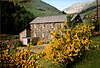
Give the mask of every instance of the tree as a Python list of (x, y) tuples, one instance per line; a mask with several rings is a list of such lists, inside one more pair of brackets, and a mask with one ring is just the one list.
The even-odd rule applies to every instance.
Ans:
[(16, 2), (16, 4), (15, 6), (13, 2), (5, 1), (1, 1), (1, 10), (2, 8), (1, 13), (1, 32), (0, 33), (14, 34), (17, 34), (26, 28), (30, 21), (31, 21), (35, 18), (33, 14), (29, 12), (23, 7), (20, 7)]

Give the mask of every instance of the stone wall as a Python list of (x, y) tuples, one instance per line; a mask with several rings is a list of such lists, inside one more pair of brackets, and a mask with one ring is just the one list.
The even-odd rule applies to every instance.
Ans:
[(19, 34), (20, 36), (20, 41), (23, 41), (23, 37), (26, 37), (27, 35), (27, 30), (26, 29)]
[(51, 39), (50, 31), (52, 31), (56, 29), (57, 29), (58, 26), (62, 27), (61, 26), (65, 23), (63, 22), (52, 23), (54, 22), (50, 23), (43, 23), (35, 24), (31, 24), (31, 37), (39, 37), (41, 41), (42, 40), (43, 40), (47, 42), (48, 41)]

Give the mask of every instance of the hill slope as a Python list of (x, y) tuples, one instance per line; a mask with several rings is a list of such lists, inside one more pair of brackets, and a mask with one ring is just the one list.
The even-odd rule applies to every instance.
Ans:
[[(95, 0), (93, 3), (92, 1), (89, 5), (85, 6), (81, 12), (82, 14), (86, 14), (93, 17), (94, 15), (95, 17), (96, 13), (97, 7), (96, 9), (97, 6)], [(100, 18), (100, 1), (99, 0), (98, 5), (99, 3), (98, 12)]]
[(69, 7), (64, 9), (63, 11), (68, 14), (78, 13), (82, 11), (85, 6), (89, 4), (90, 3), (84, 2), (80, 3), (76, 3)]
[[(70, 14), (79, 13), (89, 15), (87, 16), (92, 17), (96, 16), (96, 8), (97, 6), (95, 1), (91, 2), (85, 3), (87, 2), (85, 2), (73, 4), (72, 6), (63, 10), (65, 13)], [(100, 1), (98, 1), (99, 7), (98, 8), (98, 12), (100, 18)]]
[(24, 6), (26, 9), (27, 10), (32, 13), (36, 16), (42, 16), (55, 15), (62, 14), (61, 11), (60, 11), (54, 7), (40, 0), (32, 0), (29, 2), (24, 2), (18, 3), (21, 5), (19, 6)]

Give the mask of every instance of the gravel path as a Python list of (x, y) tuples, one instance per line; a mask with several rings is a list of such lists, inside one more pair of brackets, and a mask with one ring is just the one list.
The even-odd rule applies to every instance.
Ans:
[[(42, 45), (37, 45), (31, 48), (31, 51), (35, 53), (37, 53), (43, 51), (43, 49), (49, 44), (44, 44)], [(18, 50), (28, 49), (28, 47), (17, 47), (17, 51)]]

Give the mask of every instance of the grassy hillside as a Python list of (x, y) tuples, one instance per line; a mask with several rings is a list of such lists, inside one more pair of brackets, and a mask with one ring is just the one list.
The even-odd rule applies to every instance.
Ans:
[[(95, 1), (93, 2), (92, 2), (88, 5), (85, 7), (84, 8), (82, 12), (80, 13), (84, 14), (94, 17), (92, 16), (96, 15), (96, 6), (97, 8), (96, 3)], [(98, 2), (99, 6), (99, 13), (98, 11), (100, 17), (100, 1)]]
[[(97, 9), (95, 8), (91, 10), (83, 13), (85, 13), (85, 14), (90, 16), (93, 17), (97, 14), (96, 13)], [(100, 8), (99, 6), (99, 10), (98, 13), (100, 17)]]
[(27, 10), (34, 14), (36, 16), (42, 16), (55, 15), (62, 14), (59, 10), (52, 6), (40, 0), (32, 0), (29, 2), (22, 2), (18, 3), (21, 5), (19, 6), (24, 6), (26, 9)]

